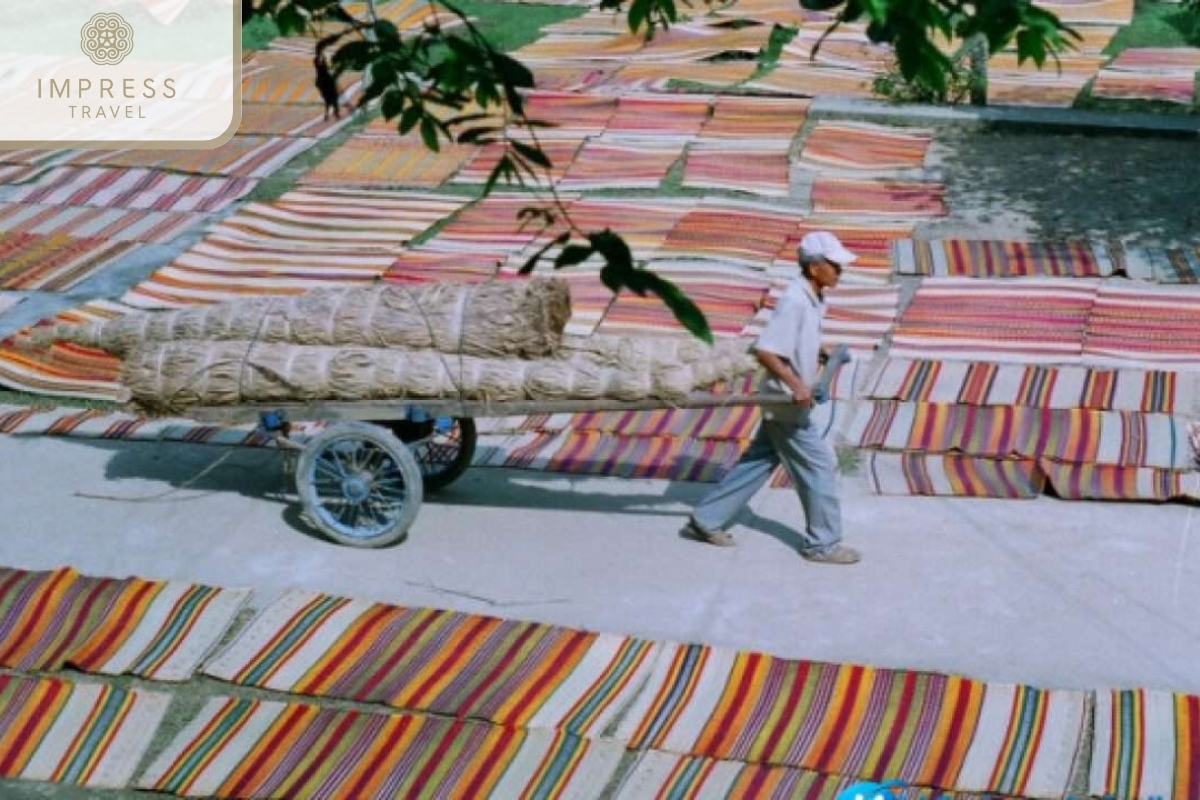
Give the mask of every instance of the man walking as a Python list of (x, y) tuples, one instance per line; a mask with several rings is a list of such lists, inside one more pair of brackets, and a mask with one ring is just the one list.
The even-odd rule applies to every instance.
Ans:
[(830, 564), (854, 564), (861, 558), (856, 551), (841, 544), (841, 510), (836, 484), (837, 459), (832, 447), (809, 420), (814, 402), (813, 391), (823, 353), (820, 346), (825, 290), (837, 285), (843, 267), (857, 259), (831, 232), (817, 231), (803, 236), (798, 253), (802, 276), (789, 284), (754, 349), (759, 362), (769, 373), (769, 389), (791, 393), (794, 406), (766, 411), (755, 438), (734, 468), (694, 507), (688, 526), (691, 536), (719, 546), (733, 546), (734, 540), (726, 529), (768, 479), (779, 462), (784, 465), (796, 489), (806, 517), (806, 527), (801, 536), (800, 554), (808, 561)]

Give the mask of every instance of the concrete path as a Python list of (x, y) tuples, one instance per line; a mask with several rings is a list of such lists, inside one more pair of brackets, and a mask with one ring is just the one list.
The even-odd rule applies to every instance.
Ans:
[[(292, 585), (399, 604), (438, 606), (663, 639), (691, 640), (788, 656), (954, 672), (979, 678), (1075, 688), (1142, 686), (1200, 693), (1200, 620), (1195, 613), (1195, 590), (1200, 581), (1200, 520), (1194, 506), (876, 497), (853, 475), (843, 479), (849, 541), (865, 552), (865, 562), (852, 568), (811, 565), (795, 556), (789, 529), (801, 515), (793, 493), (766, 489), (736, 533), (740, 546), (725, 550), (687, 541), (678, 535), (687, 510), (705, 486), (661, 481), (569, 478), (533, 472), (478, 469), (425, 505), (406, 543), (384, 551), (336, 547), (306, 533), (274, 453), (190, 445), (158, 445), (0, 436), (0, 479), (4, 486), (0, 563), (29, 569), (71, 564), (86, 573), (184, 579), (257, 589), (260, 604)], [(223, 455), (227, 459), (195, 482), (182, 487)]]

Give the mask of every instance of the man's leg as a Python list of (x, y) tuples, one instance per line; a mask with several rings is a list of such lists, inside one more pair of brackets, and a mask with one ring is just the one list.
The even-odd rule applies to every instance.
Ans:
[(701, 534), (710, 534), (724, 530), (731, 525), (734, 519), (768, 480), (772, 471), (780, 462), (769, 437), (764, 430), (767, 424), (764, 420), (749, 446), (735, 466), (696, 505), (691, 516), (693, 524), (699, 528)]
[(821, 553), (829, 550), (839, 543), (842, 537), (840, 501), (836, 483), (837, 458), (832, 446), (812, 424), (801, 426), (783, 423), (764, 422), (763, 426), (794, 484), (806, 517), (806, 528), (801, 536), (803, 553)]

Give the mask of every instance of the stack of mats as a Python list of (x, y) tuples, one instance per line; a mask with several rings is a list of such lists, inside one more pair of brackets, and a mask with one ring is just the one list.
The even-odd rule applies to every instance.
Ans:
[(1200, 696), (1138, 689), (1097, 693), (1091, 763), (1088, 786), (1089, 794), (1123, 800), (1189, 800), (1200, 796)]
[(1099, 72), (1092, 89), (1092, 96), (1113, 99), (1155, 100), (1190, 105), (1196, 102), (1196, 80), (1200, 65), (1200, 48), (1130, 48), (1123, 51)]
[(895, 242), (896, 274), (942, 277), (995, 278), (1039, 277), (1052, 278), (1090, 278), (1109, 277), (1126, 269), (1121, 249), (1099, 242), (1081, 240), (1040, 242), (965, 240), (960, 239), (928, 240), (901, 239)]
[(1159, 368), (1193, 371), (1200, 370), (1200, 286), (1105, 285), (1100, 288), (1086, 328), (1083, 341), (1083, 362), (1090, 365), (1134, 366), (1140, 364), (1152, 364)]
[(1116, 370), (978, 362), (894, 359), (889, 359), (846, 435), (852, 443), (871, 450), (868, 473), (877, 491), (887, 494), (937, 494), (1002, 497), (1032, 497), (1041, 493), (1048, 480), (1058, 496), (1069, 499), (1133, 499), (1166, 500), (1189, 495), (1194, 456), (1187, 438), (1187, 419), (1200, 411), (1195, 399), (1200, 384), (1196, 376), (1162, 371)]

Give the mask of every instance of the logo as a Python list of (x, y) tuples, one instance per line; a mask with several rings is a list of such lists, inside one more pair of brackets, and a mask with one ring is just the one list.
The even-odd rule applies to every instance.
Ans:
[(120, 63), (134, 48), (134, 30), (118, 13), (96, 13), (81, 29), (81, 49), (96, 65), (114, 65)]
[(883, 783), (869, 782), (856, 783), (844, 789), (838, 793), (835, 800), (898, 800), (899, 796), (897, 792), (905, 786), (901, 781), (892, 780)]

